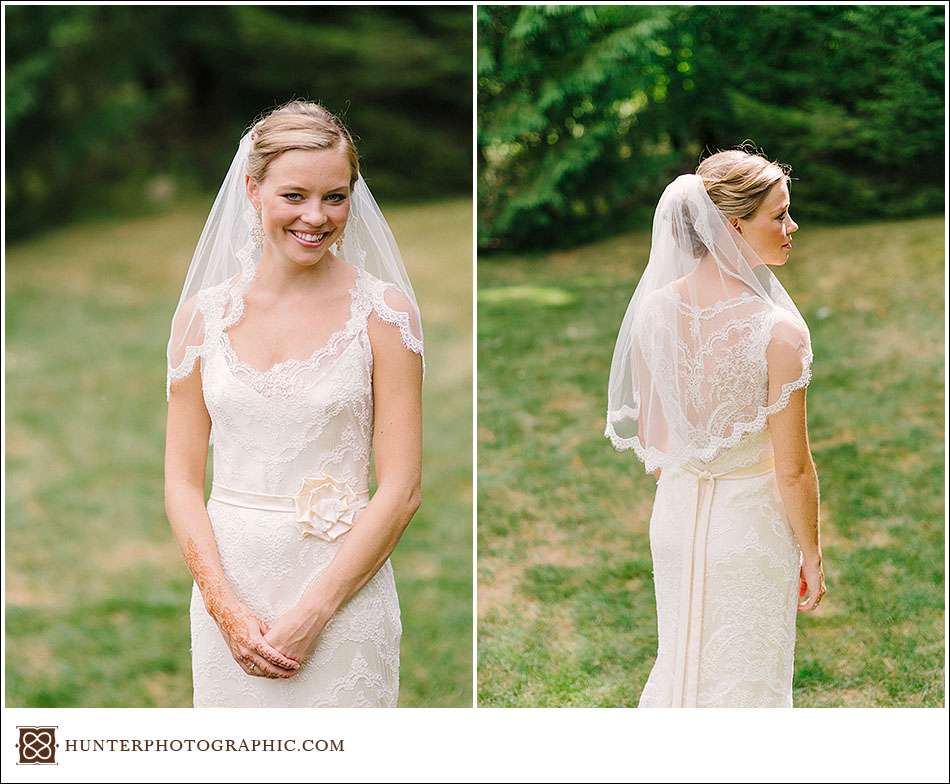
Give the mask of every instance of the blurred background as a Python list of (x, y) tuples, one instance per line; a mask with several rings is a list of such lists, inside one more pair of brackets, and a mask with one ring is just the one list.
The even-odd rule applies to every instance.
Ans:
[(725, 6), (673, 7), (621, 6), (480, 7), (478, 14), (478, 91), (479, 239), (480, 249), (564, 247), (649, 223), (657, 199), (674, 172), (694, 171), (702, 156), (752, 137), (772, 158), (793, 164), (791, 191), (796, 218), (840, 224), (943, 212), (944, 76), (943, 6)]
[(396, 235), (423, 313), (426, 336), (423, 504), (393, 555), (404, 625), (400, 706), (470, 706), (472, 660), (471, 445), (472, 13), (469, 7), (353, 6), (5, 6), (6, 36), (6, 634), (6, 705), (35, 707), (188, 706), (192, 703), (189, 613), (191, 579), (165, 518), (163, 499), (165, 347), (184, 276), (209, 209), (243, 132), (260, 114), (292, 98), (317, 100), (342, 117), (358, 141), (364, 175)]
[(665, 185), (712, 153), (748, 142), (768, 158), (791, 165), (791, 213), (800, 227), (787, 265), (772, 268), (809, 323), (815, 359), (808, 399), (810, 444), (820, 478), (822, 537), (828, 593), (818, 614), (799, 617), (793, 699), (797, 706), (942, 706), (944, 654), (945, 94), (945, 7), (941, 6), (628, 6), (478, 7), (478, 700), (485, 706), (635, 706), (656, 655), (656, 616), (648, 528), (656, 482), (631, 452), (617, 453), (603, 436), (610, 360), (623, 314), (649, 257), (652, 212)]
[(216, 191), (244, 130), (264, 111), (296, 97), (318, 100), (352, 127), (362, 158), (363, 175), (377, 196), (403, 200), (470, 192), (471, 172), (471, 91), (463, 88), (471, 73), (471, 19), (459, 9), (414, 7), (266, 6), (123, 6), (9, 7), (6, 11), (6, 141), (11, 153), (7, 158), (7, 239), (16, 239), (50, 227), (50, 208), (58, 221), (101, 216), (106, 209), (143, 211), (177, 201), (184, 192)]

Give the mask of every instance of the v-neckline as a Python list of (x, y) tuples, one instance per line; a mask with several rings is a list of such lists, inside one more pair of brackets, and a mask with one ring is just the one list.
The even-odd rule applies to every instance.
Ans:
[(241, 299), (241, 315), (235, 322), (224, 327), (221, 331), (222, 344), (226, 355), (232, 365), (239, 368), (244, 372), (256, 377), (267, 377), (297, 366), (304, 366), (313, 364), (326, 353), (334, 347), (338, 341), (350, 331), (356, 314), (357, 294), (361, 279), (362, 269), (354, 266), (356, 273), (353, 284), (347, 292), (350, 299), (349, 313), (343, 325), (332, 333), (325, 342), (308, 356), (303, 358), (290, 358), (278, 362), (263, 370), (256, 367), (241, 359), (234, 348), (229, 335), (229, 330), (243, 319), (244, 313), (244, 290), (238, 292)]

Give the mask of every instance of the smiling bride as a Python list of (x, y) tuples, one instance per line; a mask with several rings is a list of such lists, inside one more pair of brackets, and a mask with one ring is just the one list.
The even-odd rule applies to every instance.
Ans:
[[(172, 323), (168, 348), (165, 498), (167, 516), (194, 580), (190, 613), (195, 706), (255, 707), (396, 706), (399, 685), (400, 609), (389, 557), (420, 503), (423, 340), (419, 310), (394, 238), (359, 171), (359, 159), (352, 138), (339, 119), (314, 102), (292, 101), (262, 117), (241, 140), (199, 240)], [(209, 445), (213, 444), (213, 485), (205, 503), (205, 468)], [(369, 495), (370, 455), (374, 460), (378, 489)]]

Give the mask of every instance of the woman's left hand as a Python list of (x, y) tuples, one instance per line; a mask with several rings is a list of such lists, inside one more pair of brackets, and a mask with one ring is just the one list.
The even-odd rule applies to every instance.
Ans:
[(270, 627), (262, 622), (265, 640), (286, 656), (300, 663), (306, 661), (313, 653), (326, 622), (313, 613), (308, 613), (298, 606), (295, 606), (276, 619)]

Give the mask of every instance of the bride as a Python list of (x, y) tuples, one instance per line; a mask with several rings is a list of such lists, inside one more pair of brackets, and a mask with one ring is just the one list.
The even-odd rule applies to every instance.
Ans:
[[(194, 580), (190, 610), (194, 705), (238, 707), (396, 706), (399, 680), (400, 610), (389, 556), (420, 503), (422, 334), (419, 311), (395, 242), (361, 175), (354, 141), (339, 119), (314, 102), (292, 101), (267, 114), (243, 137), (198, 242), (172, 324), (168, 350), (165, 498), (168, 518)], [(209, 444), (213, 443), (213, 485), (205, 504), (205, 468)], [(370, 453), (374, 458), (377, 490), (369, 496)]]
[(789, 215), (788, 175), (783, 167), (742, 149), (719, 152), (702, 161), (695, 174), (680, 175), (665, 190), (655, 211), (650, 259), (629, 305), (618, 336), (610, 374), (606, 434), (617, 449), (632, 449), (658, 481), (649, 530), (654, 571), (659, 643), (656, 661), (639, 701), (640, 707), (791, 707), (796, 614), (815, 610), (825, 591), (819, 533), (817, 475), (808, 444), (805, 395), (811, 375), (812, 354), (808, 326), (768, 265), (783, 266), (791, 256), (791, 235), (799, 228)]

